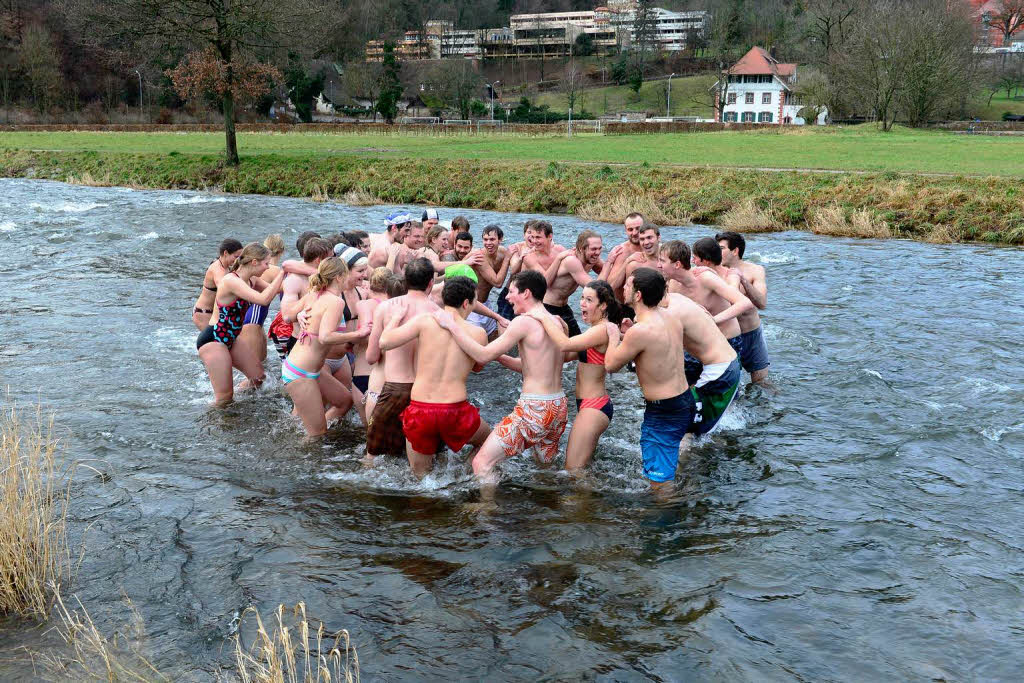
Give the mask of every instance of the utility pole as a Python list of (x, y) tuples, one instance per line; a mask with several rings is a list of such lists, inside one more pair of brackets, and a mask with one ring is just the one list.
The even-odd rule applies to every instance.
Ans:
[(489, 89), (490, 97), (490, 118), (493, 122), (494, 118), (494, 87), (502, 82), (499, 80), (487, 84)]
[(671, 85), (672, 77), (675, 75), (673, 71), (670, 75), (668, 79), (667, 99), (666, 112), (666, 117), (671, 117), (670, 109), (671, 93)]
[(137, 74), (139, 82), (139, 102), (140, 114), (142, 113), (143, 107), (143, 90), (141, 72), (137, 68), (133, 70)]

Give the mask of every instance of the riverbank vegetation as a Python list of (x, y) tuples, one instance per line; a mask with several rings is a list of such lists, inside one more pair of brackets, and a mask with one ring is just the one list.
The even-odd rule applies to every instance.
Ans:
[[(661, 224), (714, 223), (739, 219), (737, 212), (748, 213), (745, 225), (773, 229), (797, 229), (860, 237), (884, 235), (934, 241), (977, 241), (1024, 244), (1024, 191), (1015, 177), (928, 176), (893, 172), (869, 173), (784, 172), (642, 164), (610, 164), (432, 158), (429, 154), (412, 157), (345, 155), (325, 156), (269, 154), (244, 157), (239, 168), (229, 168), (214, 154), (142, 154), (0, 150), (0, 176), (71, 181), (85, 178), (92, 184), (153, 188), (206, 190), (339, 200), (349, 196), (386, 203), (419, 204), (534, 213), (573, 213), (595, 220), (620, 222), (627, 207), (645, 209)], [(660, 136), (637, 136), (657, 140)]]
[(25, 411), (6, 405), (0, 418), (0, 614), (46, 619), (60, 585), (66, 585), (70, 578), (71, 565), (66, 526), (71, 477), (63, 457), (63, 449), (55, 433), (52, 420), (45, 419), (40, 411)]

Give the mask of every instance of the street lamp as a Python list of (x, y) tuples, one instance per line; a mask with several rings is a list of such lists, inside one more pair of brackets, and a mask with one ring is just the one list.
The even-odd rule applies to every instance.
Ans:
[(140, 71), (137, 68), (133, 70), (137, 74), (139, 81), (139, 101), (140, 113), (142, 112), (143, 104), (143, 99), (142, 79)]
[(487, 84), (489, 89), (490, 97), (490, 117), (493, 122), (494, 119), (493, 101), (494, 99), (494, 87), (502, 82), (499, 80), (492, 83)]
[(667, 100), (666, 111), (666, 118), (671, 117), (670, 111), (671, 89), (671, 78), (675, 75), (673, 71), (670, 75), (668, 79)]

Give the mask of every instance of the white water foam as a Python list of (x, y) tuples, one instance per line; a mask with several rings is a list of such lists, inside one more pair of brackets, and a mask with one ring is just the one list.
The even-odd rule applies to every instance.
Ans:
[(871, 376), (875, 377), (880, 380), (884, 381), (883, 376), (878, 372), (874, 370), (867, 369), (861, 368), (862, 372)]
[[(196, 333), (193, 328), (186, 330), (175, 327), (162, 327), (154, 331), (150, 336), (151, 343), (157, 351), (194, 354)], [(209, 389), (208, 381), (204, 388)]]
[(1011, 390), (1010, 386), (982, 377), (968, 377), (963, 381), (967, 386), (967, 390), (974, 396), (981, 396), (991, 393), (1004, 393)]
[(773, 265), (794, 263), (799, 260), (797, 256), (788, 252), (782, 251), (768, 251), (763, 253), (759, 252), (753, 252), (749, 255), (750, 259), (763, 265)]
[(194, 195), (196, 196), (185, 197), (181, 197), (171, 200), (170, 204), (179, 205), (191, 205), (207, 203), (223, 203), (227, 201), (225, 197), (202, 195)]
[(152, 231), (150, 232), (145, 234), (141, 236), (141, 239), (147, 240), (156, 239), (159, 237), (158, 233)]
[(104, 203), (76, 202), (68, 202), (58, 202), (51, 204), (32, 203), (29, 207), (41, 211), (48, 211), (64, 213), (82, 213), (90, 211), (97, 208), (107, 207), (109, 205)]
[(17, 226), (15, 222), (9, 220), (7, 221), (0, 222), (0, 232), (12, 232), (16, 230)]
[(993, 426), (987, 427), (981, 430), (981, 434), (987, 439), (994, 442), (999, 442), (1004, 435), (1008, 433), (1012, 433), (1024, 431), (1024, 423), (1020, 424), (1002, 427), (995, 427)]

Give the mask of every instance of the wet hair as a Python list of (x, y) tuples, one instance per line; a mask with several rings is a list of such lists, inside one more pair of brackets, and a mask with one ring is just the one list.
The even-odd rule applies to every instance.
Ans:
[(551, 236), (553, 233), (553, 229), (550, 223), (546, 221), (542, 221), (538, 220), (533, 223), (528, 229), (538, 232), (540, 232), (545, 236)]
[(733, 231), (725, 231), (716, 234), (715, 239), (716, 242), (726, 241), (729, 250), (738, 249), (738, 256), (742, 259), (745, 252), (745, 238), (740, 234)]
[(714, 238), (708, 237), (703, 237), (694, 242), (692, 251), (695, 256), (712, 263), (716, 265), (720, 265), (722, 260), (722, 254), (720, 245)]
[(218, 257), (226, 253), (234, 253), (244, 248), (241, 242), (233, 238), (225, 238), (220, 244), (218, 250)]
[(387, 280), (386, 293), (389, 298), (393, 298), (404, 295), (408, 292), (404, 278), (396, 274), (392, 273)]
[(425, 241), (428, 246), (435, 240), (439, 237), (445, 234), (447, 230), (439, 225), (434, 225), (429, 231), (426, 235)]
[(691, 266), (691, 254), (689, 246), (683, 240), (673, 240), (661, 244), (660, 251), (666, 255), (670, 262), (680, 262), (684, 270), (689, 270)]
[(364, 240), (369, 239), (369, 233), (362, 230), (354, 230), (343, 233), (350, 245), (358, 248), (360, 243)]
[(537, 219), (528, 219), (524, 224), (523, 230), (524, 234), (529, 230), (534, 229), (535, 225), (539, 222)]
[(451, 221), (451, 225), (452, 229), (458, 232), (468, 232), (470, 228), (470, 223), (468, 219), (461, 215), (456, 217)]
[(405, 268), (405, 279), (408, 290), (425, 291), (433, 278), (434, 272), (434, 267), (430, 260), (424, 257), (419, 257), (409, 262)]
[(575, 249), (578, 254), (582, 254), (587, 246), (587, 242), (592, 238), (601, 238), (595, 231), (587, 229), (579, 233), (576, 243)]
[(492, 224), (484, 227), (482, 234), (486, 235), (490, 233), (495, 233), (500, 241), (504, 239), (504, 234), (502, 228), (497, 225)]
[(378, 293), (383, 293), (387, 291), (387, 284), (388, 280), (393, 274), (391, 270), (386, 267), (382, 266), (373, 269), (368, 280), (370, 291)]
[(323, 292), (337, 277), (346, 278), (349, 272), (348, 267), (342, 259), (337, 257), (333, 257), (323, 259), (318, 266), (317, 272), (309, 277), (309, 287), (311, 292)]
[(280, 234), (271, 234), (264, 240), (263, 245), (269, 250), (271, 257), (276, 257), (282, 255), (285, 249), (285, 244)]
[(626, 216), (624, 220), (630, 220), (636, 218), (640, 218), (646, 225), (647, 220), (642, 213), (636, 212), (631, 212)]
[(318, 259), (324, 259), (333, 255), (333, 247), (328, 240), (318, 237), (312, 237), (304, 242), (302, 252), (303, 262), (310, 263)]
[(584, 287), (584, 289), (589, 288), (593, 290), (598, 300), (599, 304), (604, 304), (606, 308), (605, 315), (607, 320), (617, 325), (623, 320), (623, 313), (621, 305), (615, 297), (614, 292), (609, 283), (603, 280), (593, 280)]
[(241, 249), (241, 253), (231, 267), (230, 272), (236, 272), (242, 267), (268, 258), (269, 254), (269, 250), (264, 246), (256, 242), (252, 242)]
[(305, 231), (299, 235), (296, 241), (296, 249), (299, 254), (304, 254), (304, 246), (311, 238), (320, 238), (319, 234), (313, 231)]
[(645, 267), (640, 267), (635, 270), (633, 274), (633, 285), (634, 291), (639, 292), (644, 305), (650, 308), (656, 307), (664, 297), (666, 286), (666, 282), (664, 276), (656, 269)]
[(472, 246), (473, 241), (473, 237), (471, 233), (463, 231), (456, 234), (454, 242), (463, 241), (469, 241)]
[(639, 230), (638, 234), (648, 231), (654, 231), (656, 235), (660, 237), (660, 229), (656, 224), (645, 221)]
[(514, 276), (511, 281), (516, 287), (518, 292), (529, 291), (537, 302), (542, 302), (547, 290), (547, 284), (544, 275), (534, 270), (524, 270)]
[(345, 237), (344, 233), (340, 233), (331, 234), (324, 238), (332, 247), (332, 249), (339, 244), (344, 244), (348, 245), (348, 242)]
[(457, 276), (446, 279), (444, 284), (441, 296), (443, 304), (455, 308), (460, 307), (464, 301), (469, 301), (471, 304), (475, 299), (476, 289), (476, 285), (470, 278), (463, 276)]

